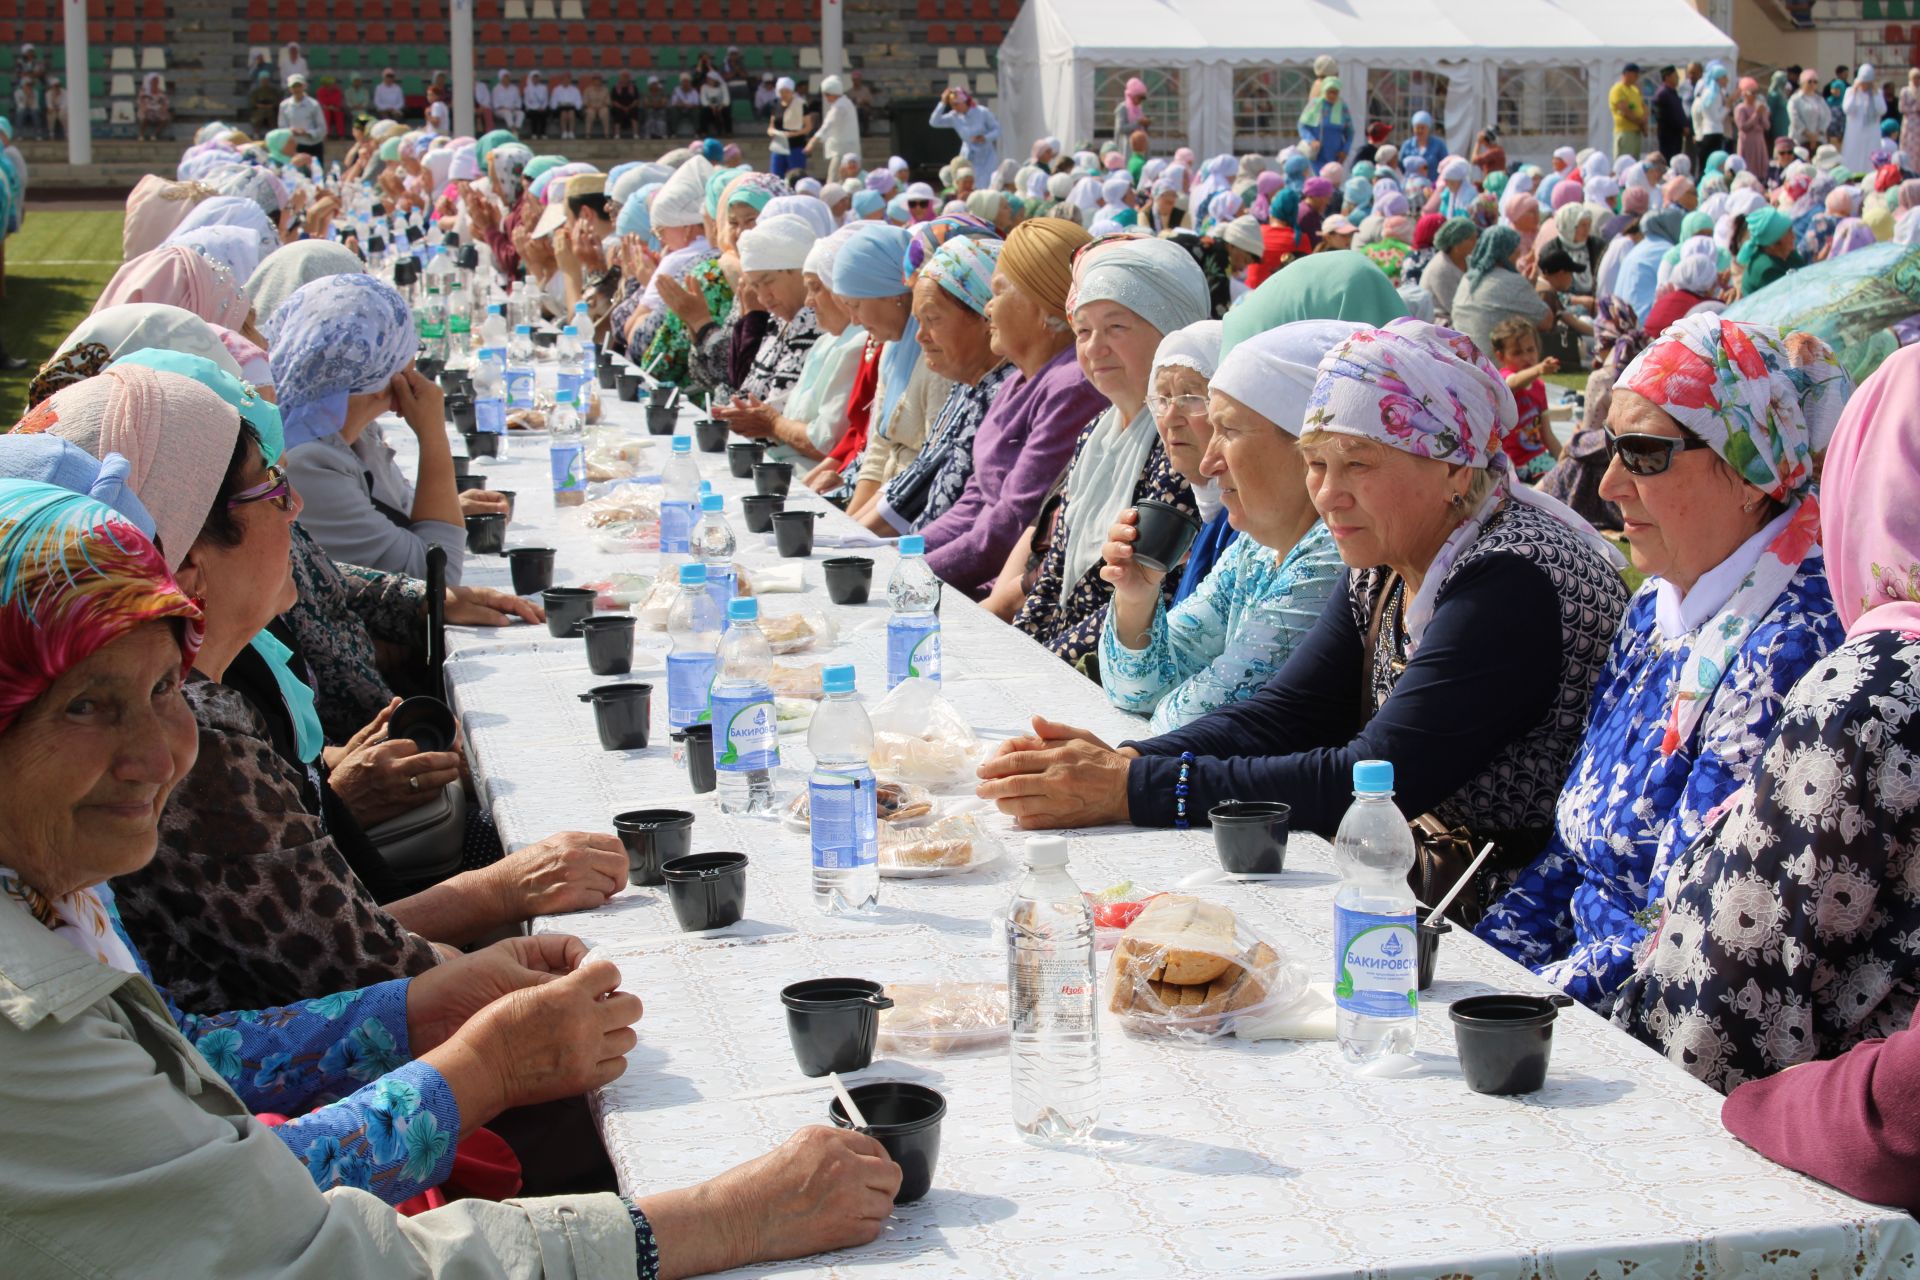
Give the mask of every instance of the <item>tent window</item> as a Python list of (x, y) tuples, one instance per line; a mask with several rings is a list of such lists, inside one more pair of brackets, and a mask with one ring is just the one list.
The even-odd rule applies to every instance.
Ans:
[(1584, 139), (1588, 131), (1588, 91), (1584, 69), (1574, 67), (1501, 68), (1498, 75), (1497, 122), (1503, 133), (1518, 136), (1573, 136)]
[(1307, 100), (1313, 78), (1310, 67), (1279, 66), (1240, 69), (1235, 72), (1233, 88), (1235, 138), (1235, 151), (1276, 150), (1297, 140), (1297, 119)]
[(1384, 120), (1391, 126), (1391, 137), (1397, 139), (1411, 132), (1411, 118), (1417, 111), (1426, 110), (1438, 121), (1444, 121), (1448, 78), (1439, 74), (1417, 71), (1376, 69), (1369, 72), (1369, 99), (1367, 115), (1369, 121)]
[(1096, 67), (1094, 73), (1094, 115), (1096, 136), (1105, 139), (1110, 137), (1115, 109), (1122, 100), (1126, 83), (1133, 76), (1139, 76), (1149, 89), (1143, 106), (1153, 134), (1161, 138), (1183, 138), (1186, 132), (1185, 111), (1179, 70)]

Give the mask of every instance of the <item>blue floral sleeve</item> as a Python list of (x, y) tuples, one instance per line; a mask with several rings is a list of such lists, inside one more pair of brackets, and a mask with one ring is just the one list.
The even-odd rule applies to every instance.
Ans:
[[(290, 1116), (273, 1130), (307, 1168), (320, 1190), (352, 1185), (395, 1205), (445, 1181), (450, 1171), (461, 1126), (459, 1106), (443, 1076), (433, 1066), (412, 1060), (406, 1018), (408, 979), (402, 979), (275, 1008), (205, 1015), (184, 1013), (157, 987), (180, 1031), (252, 1111)], [(137, 958), (138, 950), (120, 927), (121, 935)]]

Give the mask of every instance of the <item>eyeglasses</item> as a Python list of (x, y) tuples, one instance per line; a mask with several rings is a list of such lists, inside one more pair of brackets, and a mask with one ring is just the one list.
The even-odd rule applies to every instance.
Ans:
[(268, 479), (262, 483), (244, 490), (227, 500), (227, 509), (231, 511), (246, 505), (263, 501), (272, 502), (277, 509), (284, 512), (292, 509), (294, 496), (293, 489), (285, 472), (278, 464), (272, 464), (266, 468)]
[(1146, 405), (1156, 419), (1166, 418), (1173, 411), (1187, 417), (1203, 417), (1208, 407), (1208, 397), (1196, 394), (1183, 394), (1170, 397), (1150, 394), (1146, 400)]
[(1641, 433), (1606, 434), (1608, 459), (1618, 458), (1627, 472), (1637, 477), (1648, 477), (1663, 474), (1670, 468), (1674, 455), (1682, 451), (1708, 447), (1702, 442), (1693, 442), (1681, 438)]

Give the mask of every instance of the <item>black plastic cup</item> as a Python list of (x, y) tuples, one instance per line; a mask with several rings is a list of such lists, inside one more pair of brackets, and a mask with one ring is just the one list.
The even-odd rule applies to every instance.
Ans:
[(1466, 998), (1451, 1004), (1450, 1011), (1462, 1073), (1469, 1088), (1479, 1094), (1512, 1095), (1536, 1092), (1544, 1086), (1549, 1061), (1553, 1026), (1560, 1008), (1570, 1007), (1575, 1001), (1567, 995), (1492, 994)]
[(785, 462), (756, 462), (751, 471), (757, 494), (786, 496), (790, 488), (793, 472), (793, 464)]
[(638, 372), (622, 372), (617, 375), (617, 394), (620, 401), (637, 402), (640, 398), (640, 392), (642, 385), (642, 378)]
[(532, 331), (531, 335), (534, 346), (538, 348), (552, 348), (556, 346), (559, 333), (554, 330), (536, 328)]
[(677, 406), (679, 398), (675, 393), (677, 389), (673, 384), (658, 382), (650, 391), (649, 403), (651, 407)]
[(1433, 984), (1437, 962), (1437, 955), (1441, 935), (1451, 932), (1451, 925), (1443, 919), (1430, 924), (1424, 922), (1424, 909), (1422, 909), (1423, 920), (1418, 926), (1418, 990), (1425, 991)]
[(712, 793), (717, 787), (717, 769), (713, 749), (713, 727), (711, 723), (697, 723), (686, 727), (684, 731), (684, 749), (691, 788), (694, 794)]
[(467, 550), (474, 554), (500, 554), (503, 550), (508, 517), (501, 513), (483, 513), (465, 516)]
[(514, 592), (519, 595), (530, 595), (544, 590), (551, 586), (556, 554), (554, 547), (515, 547), (506, 549)]
[(1208, 814), (1218, 855), (1224, 869), (1231, 874), (1277, 875), (1283, 871), (1290, 825), (1291, 806), (1283, 802), (1231, 800), (1214, 805)]
[(694, 433), (698, 451), (709, 453), (720, 453), (727, 447), (730, 431), (726, 423), (717, 419), (703, 418), (696, 421), (694, 425)]
[(575, 634), (580, 623), (592, 614), (597, 593), (592, 589), (576, 587), (547, 587), (542, 592), (550, 636), (565, 637)]
[(626, 850), (629, 866), (628, 883), (637, 887), (659, 886), (665, 883), (661, 869), (665, 862), (690, 854), (694, 815), (688, 811), (667, 809), (647, 809), (626, 812), (614, 816), (614, 827)]
[(647, 405), (646, 412), (648, 433), (654, 436), (672, 436), (677, 425), (679, 412), (677, 405), (665, 406), (656, 403)]
[(752, 476), (753, 468), (764, 455), (766, 446), (758, 441), (744, 441), (728, 444), (727, 449), (730, 471), (735, 478), (748, 479)]
[(785, 558), (802, 558), (810, 556), (813, 550), (817, 513), (812, 511), (782, 511), (773, 514), (771, 520), (779, 555)]
[(632, 614), (611, 614), (586, 618), (578, 627), (584, 638), (589, 670), (596, 675), (622, 675), (631, 671), (634, 630), (637, 619)]
[(440, 359), (428, 357), (417, 357), (414, 363), (415, 371), (430, 381), (437, 381), (444, 370), (444, 362)]
[(486, 488), (487, 475), (481, 473), (455, 471), (455, 477), (457, 492), (466, 492), (474, 490), (481, 490)]
[(1156, 572), (1168, 572), (1181, 561), (1202, 527), (1198, 518), (1169, 504), (1153, 500), (1144, 500), (1135, 505), (1138, 517), (1133, 553), (1135, 561), (1143, 567)]
[(441, 752), (451, 750), (457, 740), (457, 723), (453, 713), (446, 703), (434, 697), (421, 695), (405, 699), (389, 718), (388, 735), (390, 740), (412, 740), (420, 752)]
[(619, 371), (609, 358), (601, 360), (596, 369), (596, 377), (598, 384), (602, 390), (617, 391)]
[(598, 686), (579, 696), (580, 700), (593, 704), (598, 734), (603, 749), (613, 751), (644, 749), (647, 745), (650, 725), (650, 701), (652, 686), (646, 683), (624, 683)]
[[(852, 1086), (847, 1090), (868, 1124), (865, 1131), (878, 1140), (902, 1171), (901, 1185), (893, 1200), (896, 1205), (910, 1203), (923, 1197), (931, 1187), (939, 1151), (940, 1127), (947, 1108), (944, 1096), (927, 1086), (899, 1081), (886, 1081)], [(829, 1119), (836, 1128), (855, 1128), (836, 1096), (829, 1104)]]
[(863, 557), (838, 557), (824, 561), (822, 568), (828, 594), (833, 603), (840, 605), (861, 605), (868, 601), (872, 584), (873, 560)]
[(879, 1011), (893, 1006), (880, 983), (850, 978), (822, 978), (791, 984), (781, 992), (790, 1038), (802, 1074), (811, 1077), (861, 1070), (871, 1064), (877, 1043)]
[(499, 433), (470, 431), (465, 436), (468, 459), (497, 456), (501, 437)]
[(723, 928), (738, 922), (745, 912), (747, 855), (735, 852), (708, 852), (670, 860), (663, 864), (662, 872), (670, 903), (682, 930), (692, 932)]
[(470, 396), (462, 395), (448, 395), (445, 401), (445, 410), (448, 417), (462, 433), (473, 433), (476, 427), (476, 412), (474, 402)]
[(773, 515), (784, 510), (785, 497), (776, 495), (746, 495), (741, 499), (744, 522), (748, 531), (763, 534), (771, 531)]
[(511, 522), (515, 509), (516, 491), (508, 490), (492, 490), (496, 495), (505, 500), (507, 505), (506, 518)]

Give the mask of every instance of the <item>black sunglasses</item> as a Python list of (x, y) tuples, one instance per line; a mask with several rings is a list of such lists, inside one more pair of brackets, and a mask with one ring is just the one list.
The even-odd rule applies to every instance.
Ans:
[(1690, 449), (1706, 448), (1705, 442), (1693, 442), (1681, 438), (1641, 433), (1607, 433), (1606, 446), (1609, 459), (1618, 458), (1627, 472), (1637, 477), (1648, 477), (1663, 474), (1670, 468), (1674, 454)]

